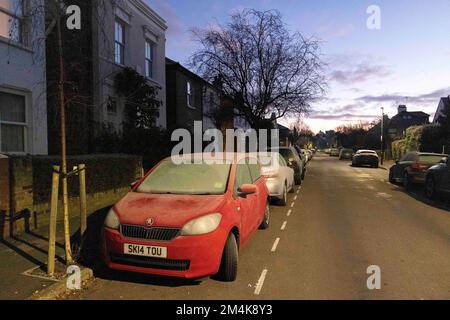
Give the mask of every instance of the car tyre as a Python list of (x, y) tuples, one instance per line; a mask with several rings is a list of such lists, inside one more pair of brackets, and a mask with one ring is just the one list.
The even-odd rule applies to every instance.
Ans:
[(395, 184), (395, 181), (393, 177), (393, 173), (391, 169), (389, 172), (389, 181), (391, 184)]
[(301, 174), (299, 175), (294, 177), (295, 183), (295, 185), (301, 185), (302, 183), (302, 181)]
[(279, 199), (279, 204), (282, 206), (286, 206), (287, 202), (287, 185), (285, 182), (283, 190), (282, 197), (283, 198)]
[(303, 181), (305, 178), (306, 172), (306, 168), (305, 167), (302, 171), (301, 178)]
[(238, 247), (235, 235), (231, 232), (228, 236), (223, 252), (222, 257), (220, 268), (217, 277), (218, 279), (226, 282), (230, 282), (235, 281), (237, 276), (238, 262)]
[(433, 178), (434, 177), (429, 177), (426, 179), (425, 192), (428, 199), (433, 200), (435, 199), (437, 194), (435, 186), (435, 182)]
[(259, 227), (259, 229), (264, 230), (268, 228), (269, 227), (270, 217), (270, 207), (268, 202), (266, 202), (264, 214), (264, 218)]
[(405, 190), (409, 190), (411, 186), (411, 182), (409, 176), (407, 172), (405, 172), (403, 178), (403, 188), (404, 186)]
[(289, 190), (289, 193), (294, 193), (295, 191), (295, 185), (294, 181), (293, 181), (291, 186)]

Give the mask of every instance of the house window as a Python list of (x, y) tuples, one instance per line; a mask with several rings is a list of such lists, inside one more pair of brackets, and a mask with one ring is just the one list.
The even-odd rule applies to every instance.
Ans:
[(0, 93), (0, 151), (5, 152), (25, 152), (25, 140), (26, 118), (26, 101), (25, 96), (1, 92)]
[(192, 108), (196, 108), (194, 106), (194, 102), (193, 87), (191, 83), (191, 82), (188, 81), (187, 84), (187, 103), (188, 107)]
[(24, 17), (23, 13), (24, 9), (24, 4), (23, 0), (0, 0), (0, 36), (11, 40), (20, 43), (24, 43)]
[(125, 41), (125, 37), (124, 33), (125, 27), (124, 23), (118, 19), (116, 19), (115, 24), (115, 63), (119, 64), (124, 65), (124, 61)]
[(153, 66), (154, 68), (153, 63), (154, 45), (152, 41), (147, 40), (145, 44), (145, 65), (146, 77), (151, 78), (153, 78)]

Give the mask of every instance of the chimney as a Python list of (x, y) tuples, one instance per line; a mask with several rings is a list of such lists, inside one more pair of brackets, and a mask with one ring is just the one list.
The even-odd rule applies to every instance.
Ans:
[(399, 105), (398, 108), (398, 114), (402, 112), (406, 112), (407, 110), (407, 109), (406, 105)]

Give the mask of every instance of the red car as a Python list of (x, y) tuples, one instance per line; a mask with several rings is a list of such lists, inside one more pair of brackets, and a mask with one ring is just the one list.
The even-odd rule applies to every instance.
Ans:
[[(162, 161), (147, 173), (145, 177), (136, 184), (131, 191), (111, 209), (105, 220), (103, 231), (103, 258), (107, 266), (112, 269), (158, 275), (178, 277), (193, 279), (213, 275), (225, 281), (234, 281), (237, 273), (238, 252), (247, 242), (258, 228), (263, 229), (268, 228), (269, 218), (269, 195), (264, 179), (260, 174), (260, 168), (256, 159), (244, 154), (223, 154), (221, 163), (212, 164), (208, 162), (177, 164), (169, 158)], [(203, 154), (194, 154), (191, 158), (200, 159)]]

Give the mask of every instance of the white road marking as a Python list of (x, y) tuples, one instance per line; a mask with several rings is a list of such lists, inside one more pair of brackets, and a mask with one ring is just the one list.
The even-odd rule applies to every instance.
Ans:
[(264, 269), (261, 274), (260, 278), (258, 280), (257, 284), (256, 284), (254, 293), (255, 295), (259, 295), (263, 286), (268, 270), (266, 269)]
[(288, 209), (287, 216), (289, 217), (291, 215), (292, 211), (291, 208), (289, 211)]
[(279, 243), (280, 239), (281, 238), (276, 238), (276, 239), (271, 250), (271, 252), (275, 252)]
[(297, 194), (299, 194), (300, 190), (299, 188), (297, 191)]
[(284, 221), (281, 227), (281, 230), (285, 230), (287, 223), (287, 221)]
[(295, 202), (292, 202), (291, 204), (291, 208), (293, 208), (295, 204)]
[(298, 200), (297, 199), (297, 195), (296, 195), (293, 200), (294, 201)]

